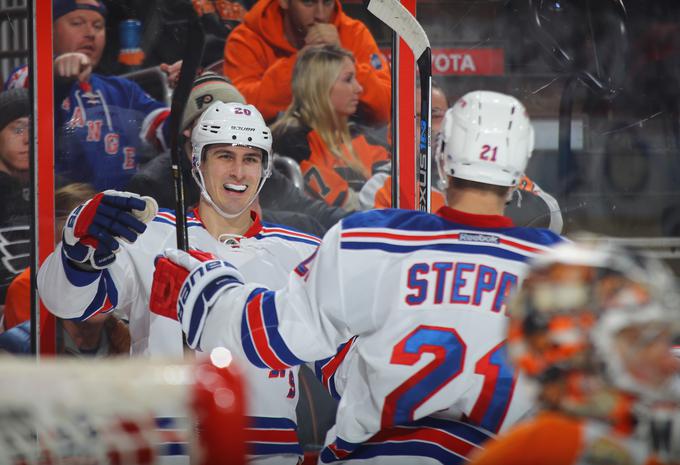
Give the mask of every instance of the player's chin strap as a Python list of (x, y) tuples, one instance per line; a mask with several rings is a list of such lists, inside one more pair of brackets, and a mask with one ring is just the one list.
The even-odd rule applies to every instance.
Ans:
[(200, 169), (192, 168), (192, 175), (201, 190), (201, 195), (216, 212), (226, 219), (233, 219), (241, 216), (244, 212), (248, 211), (255, 200), (258, 196), (266, 180), (270, 176), (263, 173), (261, 178), (257, 190), (246, 205), (239, 212), (232, 214), (225, 212), (214, 202), (205, 188), (204, 178)]
[(509, 193), (506, 204), (508, 204), (512, 201), (514, 192), (516, 192), (518, 196), (518, 207), (521, 208), (522, 194), (522, 190), (529, 191), (544, 201), (549, 210), (550, 218), (548, 229), (557, 234), (561, 234), (563, 229), (564, 223), (559, 204), (555, 198), (540, 188), (541, 187), (532, 180), (529, 187), (512, 189)]

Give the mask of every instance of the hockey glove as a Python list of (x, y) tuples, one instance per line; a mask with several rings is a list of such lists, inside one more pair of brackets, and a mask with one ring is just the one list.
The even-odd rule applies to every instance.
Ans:
[(119, 240), (124, 240), (129, 243), (134, 242), (141, 233), (145, 231), (147, 222), (151, 221), (156, 215), (158, 208), (156, 201), (150, 197), (141, 197), (136, 194), (108, 190), (98, 194), (72, 211), (67, 220), (63, 232), (63, 250), (66, 257), (71, 261), (77, 264), (82, 268), (100, 270), (105, 268), (112, 264), (115, 259), (115, 254), (120, 248)]
[(210, 308), (220, 294), (234, 285), (242, 284), (244, 280), (240, 272), (228, 262), (218, 260), (209, 253), (193, 250), (188, 253), (177, 249), (168, 249), (157, 259), (153, 279), (149, 307), (153, 313), (179, 321), (186, 336), (187, 345), (194, 350), (197, 346)]
[(154, 313), (178, 321), (177, 302), (181, 287), (191, 271), (199, 266), (204, 262), (218, 259), (212, 254), (198, 250), (191, 250), (187, 253), (173, 249), (167, 249), (164, 255), (160, 255), (156, 258), (155, 267), (149, 305), (150, 310)]

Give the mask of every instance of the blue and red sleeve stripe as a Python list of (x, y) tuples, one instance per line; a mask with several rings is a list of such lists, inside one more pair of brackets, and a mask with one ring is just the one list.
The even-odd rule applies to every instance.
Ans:
[(269, 368), (275, 370), (284, 370), (296, 365), (304, 364), (304, 361), (296, 357), (288, 347), (279, 331), (279, 321), (276, 312), (275, 293), (259, 287), (253, 291), (248, 298), (243, 313), (241, 332), (242, 336), (242, 344), (246, 355), (251, 363), (260, 368)]
[(336, 355), (326, 359), (315, 362), (315, 373), (318, 379), (335, 399), (340, 400), (341, 396), (336, 389), (335, 380), (335, 375), (338, 369), (346, 357), (354, 342), (357, 336), (355, 336), (339, 346)]
[(460, 464), (468, 462), (468, 457), (493, 435), (473, 426), (463, 422), (439, 419), (425, 418), (415, 422), (381, 431), (363, 443), (350, 443), (339, 438), (323, 450), (320, 455), (320, 463), (331, 463), (342, 460), (346, 461), (366, 459), (383, 456), (399, 456), (430, 457), (442, 463), (451, 464)]
[(297, 426), (295, 422), (289, 418), (257, 417), (252, 416), (246, 418), (248, 426), (246, 429), (246, 440), (248, 447), (248, 453), (251, 455), (284, 455), (288, 454), (297, 455), (302, 455), (302, 451), (297, 434)]
[(80, 270), (73, 266), (68, 258), (66, 258), (62, 249), (62, 262), (64, 271), (68, 281), (73, 285), (77, 287), (84, 287), (93, 283), (98, 280), (97, 286), (97, 290), (95, 295), (78, 320), (85, 320), (99, 313), (106, 313), (112, 310), (117, 306), (118, 300), (118, 293), (112, 278), (108, 270), (104, 270), (97, 272)]

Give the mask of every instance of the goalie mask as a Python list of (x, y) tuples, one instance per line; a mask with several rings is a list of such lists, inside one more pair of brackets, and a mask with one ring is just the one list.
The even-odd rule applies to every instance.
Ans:
[(435, 155), (441, 181), (445, 188), (448, 183), (447, 176), (498, 186), (516, 186), (523, 175), (534, 146), (534, 132), (524, 106), (512, 96), (488, 91), (473, 91), (460, 98), (446, 113), (435, 147)]
[[(236, 218), (248, 210), (257, 197), (267, 178), (271, 175), (272, 167), (272, 155), (271, 151), (272, 141), (271, 133), (259, 111), (252, 105), (237, 103), (224, 103), (218, 100), (205, 110), (199, 118), (192, 132), (191, 138), (192, 148), (192, 174), (200, 189), (202, 197), (222, 216), (226, 218)], [(259, 149), (262, 154), (262, 173), (257, 187), (245, 206), (239, 212), (234, 214), (223, 211), (216, 203), (207, 190), (203, 173), (201, 168), (206, 156), (206, 149), (215, 144), (224, 145), (241, 146)]]
[(510, 306), (509, 352), (512, 359), (527, 375), (542, 386), (543, 394), (558, 384), (565, 388), (553, 400), (553, 406), (577, 415), (612, 418), (621, 399), (632, 397), (652, 402), (678, 400), (677, 383), (680, 366), (672, 351), (680, 321), (680, 314), (673, 276), (659, 260), (634, 255), (622, 249), (606, 244), (582, 245), (571, 243), (560, 246), (536, 259), (520, 290)]

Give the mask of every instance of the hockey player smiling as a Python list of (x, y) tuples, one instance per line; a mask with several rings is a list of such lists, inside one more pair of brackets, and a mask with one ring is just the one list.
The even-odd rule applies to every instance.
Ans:
[[(83, 320), (116, 308), (130, 319), (131, 355), (180, 357), (184, 351), (179, 323), (149, 312), (150, 308), (164, 305), (161, 300), (150, 301), (154, 264), (158, 255), (176, 244), (176, 214), (184, 212), (162, 209), (156, 214), (141, 215), (153, 201), (128, 192), (105, 191), (70, 213), (63, 240), (45, 261), (39, 272), (39, 289), (44, 302), (51, 312), (63, 318)], [(249, 279), (275, 289), (283, 287), (295, 266), (315, 251), (319, 243), (317, 238), (279, 225), (262, 222), (256, 211), (258, 193), (271, 172), (271, 134), (260, 113), (254, 106), (239, 102), (224, 103), (198, 83), (190, 101), (215, 102), (205, 108), (198, 107), (196, 117), (185, 113), (183, 127), (194, 129), (183, 133), (190, 137), (192, 173), (201, 191), (198, 206), (186, 214), (189, 247), (238, 264)], [(269, 464), (296, 465), (302, 453), (296, 433), (296, 406), (298, 399), (298, 369), (265, 370), (243, 363), (249, 386), (247, 408), (249, 464)], [(276, 435), (277, 443), (271, 443), (272, 434)]]
[[(191, 133), (192, 173), (201, 191), (201, 201), (198, 207), (198, 214), (209, 230), (217, 231), (221, 234), (244, 235), (255, 221), (250, 211), (254, 203), (257, 209), (256, 198), (262, 186), (271, 173), (270, 155), (271, 139), (270, 133), (256, 109), (250, 105), (227, 104), (218, 101), (212, 105), (199, 117)], [(224, 143), (233, 139), (233, 143)]]
[[(227, 228), (236, 233), (243, 233), (249, 228), (251, 221), (248, 208), (255, 200), (263, 173), (263, 156), (260, 149), (248, 147), (221, 144), (212, 146), (205, 150), (202, 172), (205, 183), (205, 190), (217, 208), (213, 207), (210, 202), (200, 202), (199, 207), (199, 215), (206, 220), (211, 216), (206, 210), (211, 210), (219, 214), (220, 218), (215, 218)], [(220, 211), (226, 215), (220, 215)]]

